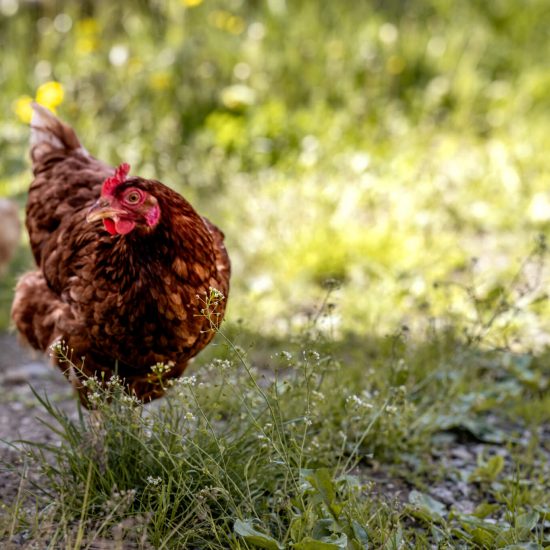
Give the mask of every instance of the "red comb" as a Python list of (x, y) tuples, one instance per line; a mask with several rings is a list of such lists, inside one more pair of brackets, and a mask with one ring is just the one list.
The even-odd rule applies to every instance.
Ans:
[(115, 188), (126, 180), (126, 178), (130, 170), (130, 165), (127, 163), (122, 163), (116, 168), (114, 176), (108, 178), (104, 180), (101, 193), (103, 195), (109, 195), (113, 194)]

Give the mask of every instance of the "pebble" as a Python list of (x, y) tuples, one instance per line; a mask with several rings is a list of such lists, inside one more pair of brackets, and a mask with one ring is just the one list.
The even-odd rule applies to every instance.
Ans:
[(455, 498), (452, 491), (445, 487), (435, 487), (430, 490), (430, 494), (435, 498), (448, 505), (453, 504), (457, 501)]
[(470, 462), (472, 459), (472, 454), (465, 448), (461, 446), (451, 449), (451, 455), (456, 458), (466, 461)]
[(465, 514), (472, 514), (474, 511), (476, 506), (475, 503), (469, 500), (463, 500), (459, 501), (455, 501), (453, 504), (454, 504), (454, 508), (459, 512)]
[(1, 382), (6, 385), (18, 385), (27, 383), (32, 380), (45, 378), (49, 376), (52, 370), (50, 366), (40, 362), (30, 362), (7, 370), (2, 377)]

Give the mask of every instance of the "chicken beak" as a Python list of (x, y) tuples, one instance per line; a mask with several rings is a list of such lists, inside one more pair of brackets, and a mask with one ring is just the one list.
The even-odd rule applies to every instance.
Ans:
[(116, 208), (112, 206), (109, 202), (104, 199), (99, 199), (89, 210), (86, 217), (86, 221), (90, 223), (98, 220), (102, 220), (108, 218), (112, 219), (116, 221), (120, 216), (125, 214), (125, 211)]

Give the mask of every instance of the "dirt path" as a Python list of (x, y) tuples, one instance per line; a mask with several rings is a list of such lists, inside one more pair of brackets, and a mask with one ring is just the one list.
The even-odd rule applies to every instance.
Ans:
[(36, 355), (24, 349), (19, 345), (15, 336), (0, 332), (0, 492), (2, 503), (8, 504), (15, 499), (21, 478), (11, 470), (19, 459), (17, 451), (12, 447), (20, 445), (19, 440), (29, 440), (37, 442), (52, 442), (55, 436), (39, 421), (47, 416), (31, 388), (41, 394), (47, 395), (51, 401), (69, 413), (76, 413), (76, 400), (73, 395), (72, 389), (60, 372), (50, 365), (46, 357)]

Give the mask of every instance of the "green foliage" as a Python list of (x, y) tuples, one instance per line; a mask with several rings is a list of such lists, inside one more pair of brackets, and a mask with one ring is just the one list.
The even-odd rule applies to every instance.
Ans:
[[(471, 302), (459, 293), (431, 294), (431, 285), (442, 282), (469, 283), (468, 259), (473, 255), (490, 258), (477, 264), (474, 273), (490, 302), (511, 274), (513, 258), (525, 255), (535, 234), (548, 228), (546, 108), (546, 35), (538, 23), (548, 14), (545, 0), (532, 0), (526, 10), (515, 1), (498, 2), (498, 8), (481, 3), (422, 0), (376, 4), (349, 1), (321, 6), (310, 2), (166, 2), (114, 3), (103, 0), (87, 4), (11, 2), (0, 22), (3, 94), (0, 100), (0, 193), (23, 198), (30, 176), (26, 162), (28, 130), (17, 117), (26, 98), (36, 95), (47, 82), (60, 82), (65, 95), (57, 110), (77, 128), (88, 149), (107, 162), (129, 161), (137, 173), (158, 178), (175, 187), (224, 229), (235, 268), (230, 315), (250, 318), (266, 332), (293, 316), (298, 322), (312, 287), (330, 276), (342, 280), (340, 326), (345, 330), (389, 330), (404, 318), (419, 314), (475, 316)], [(532, 334), (533, 312), (545, 329), (548, 304), (533, 297), (515, 317), (512, 330)], [(509, 326), (503, 318), (497, 328)]]
[[(125, 394), (117, 376), (106, 381), (90, 378), (86, 382), (95, 411), (74, 421), (55, 407), (46, 396), (37, 396), (57, 425), (50, 427), (63, 438), (60, 447), (30, 444), (27, 448), (31, 460), (40, 464), (47, 482), (39, 499), (49, 499), (52, 492), (60, 497), (55, 505), (48, 507), (39, 523), (59, 526), (50, 532), (37, 532), (35, 536), (47, 536), (65, 543), (103, 536), (117, 523), (127, 518), (145, 530), (149, 541), (156, 546), (179, 548), (186, 545), (213, 548), (228, 548), (238, 544), (235, 534), (251, 545), (263, 548), (279, 548), (291, 543), (310, 549), (310, 541), (320, 541), (328, 547), (348, 548), (346, 540), (358, 548), (367, 535), (363, 526), (370, 503), (360, 501), (361, 485), (357, 479), (349, 476), (334, 478), (337, 464), (328, 453), (319, 454), (315, 438), (321, 419), (313, 396), (334, 382), (329, 361), (323, 361), (317, 352), (304, 352), (283, 379), (277, 378), (266, 386), (238, 347), (229, 344), (228, 358), (215, 360), (197, 375), (183, 378), (173, 384), (170, 397), (156, 409), (139, 407), (134, 398)], [(66, 347), (59, 343), (52, 352), (76, 368)], [(359, 437), (350, 426), (348, 439)]]
[[(197, 371), (175, 385), (164, 402), (140, 410), (116, 381), (90, 381), (96, 412), (71, 419), (46, 397), (41, 397), (61, 446), (28, 444), (28, 461), (42, 468), (41, 482), (28, 485), (24, 469), (19, 499), (1, 511), (0, 536), (7, 540), (22, 532), (49, 547), (85, 548), (102, 539), (163, 548), (384, 548), (421, 547), (528, 548), (548, 545), (547, 423), (550, 419), (549, 355), (541, 341), (550, 328), (545, 269), (547, 252), (544, 236), (550, 227), (548, 110), (547, 1), (454, 2), (447, 0), (367, 2), (243, 1), (1, 2), (0, 193), (23, 204), (30, 177), (25, 104), (39, 95), (75, 127), (90, 152), (110, 163), (129, 161), (136, 173), (171, 184), (224, 230), (234, 267), (228, 322), (216, 343), (200, 356)], [(0, 284), (0, 327), (6, 328), (15, 277), (32, 263), (25, 243)], [(439, 499), (432, 489), (441, 478), (477, 494), (471, 513)], [(459, 441), (493, 446), (490, 454), (477, 453), (478, 464), (456, 466), (442, 457)], [(390, 468), (396, 482), (406, 486), (407, 502), (393, 502), (375, 480), (379, 469)]]
[[(459, 403), (463, 424), (490, 423), (483, 406), (484, 390), (498, 369), (500, 379), (510, 363), (508, 352), (481, 351), (447, 333), (434, 334), (430, 343), (418, 346), (398, 334), (384, 342), (374, 342), (367, 354), (373, 367), (357, 377), (360, 358), (348, 359), (348, 369), (342, 369), (339, 356), (348, 353), (351, 345), (329, 340), (321, 330), (323, 311), (289, 349), (272, 354), (266, 366), (267, 349), (261, 353), (262, 367), (253, 360), (254, 348), (247, 352), (220, 330), (214, 357), (194, 374), (169, 383), (169, 396), (156, 405), (144, 407), (124, 392), (120, 378), (86, 380), (93, 411), (71, 418), (45, 396), (36, 395), (50, 416), (48, 426), (61, 440), (60, 446), (25, 442), (27, 461), (40, 467), (42, 483), (25, 487), (8, 513), (5, 534), (27, 527), (36, 543), (45, 539), (61, 546), (85, 547), (98, 540), (113, 540), (123, 527), (126, 539), (146, 549), (148, 543), (160, 548), (328, 548), (354, 550), (433, 540), (453, 546), (458, 540), (489, 547), (540, 541), (538, 526), (543, 519), (548, 480), (540, 479), (540, 485), (524, 486), (498, 453), (487, 460), (480, 455), (477, 466), (464, 481), (481, 488), (488, 499), (469, 514), (451, 508), (424, 491), (412, 490), (404, 507), (392, 508), (374, 491), (366, 469), (372, 460), (419, 465), (418, 459), (432, 448), (438, 435), (457, 428), (458, 424), (440, 424), (432, 418), (447, 418)], [(77, 370), (69, 349), (59, 342), (51, 351)], [(162, 380), (166, 368), (156, 364), (151, 371)], [(430, 475), (417, 472), (419, 485), (430, 481)], [(456, 368), (467, 356), (469, 371)], [(36, 510), (24, 506), (28, 498), (37, 504)], [(518, 464), (537, 464), (517, 455)]]

